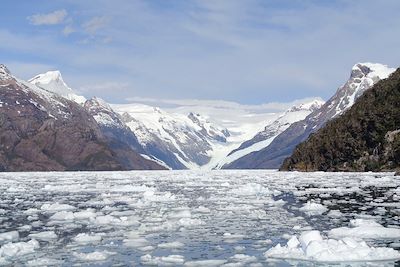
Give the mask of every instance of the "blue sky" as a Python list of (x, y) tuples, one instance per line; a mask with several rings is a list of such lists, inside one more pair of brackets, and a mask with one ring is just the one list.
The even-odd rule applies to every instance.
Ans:
[(22, 78), (27, 79), (41, 72), (58, 68), (63, 74), (64, 80), (73, 88), (88, 97), (96, 95), (116, 104), (134, 98), (173, 99), (213, 99), (233, 101), (245, 104), (255, 104), (271, 102), (287, 102), (317, 95), (327, 100), (348, 77), (352, 65), (358, 62), (379, 62), (396, 68), (400, 61), (400, 15), (400, 1), (394, 0), (303, 1), (289, 0), (270, 1), (266, 0), (131, 0), (40, 1), (2, 0), (1, 4), (0, 45), (1, 62), (7, 64), (13, 73)]

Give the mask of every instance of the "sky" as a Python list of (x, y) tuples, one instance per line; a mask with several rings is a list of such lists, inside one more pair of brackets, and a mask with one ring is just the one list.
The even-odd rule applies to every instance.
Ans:
[(119, 0), (64, 0), (54, 1), (2, 0), (0, 4), (0, 63), (5, 63), (16, 76), (27, 79), (48, 70), (60, 70), (69, 86), (87, 97), (96, 95), (112, 103), (124, 103), (137, 99), (169, 99), (182, 100), (187, 99), (232, 101), (243, 104), (257, 104), (275, 102), (290, 102), (298, 99), (318, 96), (327, 100), (348, 77), (352, 66), (358, 62), (376, 62), (398, 67), (400, 60), (398, 49), (400, 45), (400, 1), (396, 0), (320, 0), (316, 1), (280, 0)]

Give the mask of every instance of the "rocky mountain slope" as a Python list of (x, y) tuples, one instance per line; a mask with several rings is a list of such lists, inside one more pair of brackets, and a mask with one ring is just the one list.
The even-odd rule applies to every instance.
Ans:
[(222, 158), (216, 167), (214, 167), (218, 169), (244, 156), (253, 152), (258, 151), (268, 146), (273, 140), (275, 138), (292, 124), (303, 119), (312, 112), (318, 109), (322, 106), (324, 101), (317, 99), (311, 101), (293, 106), (277, 118), (267, 125), (265, 127), (262, 131), (258, 132), (254, 137), (242, 143), (241, 143), (239, 147), (231, 151), (226, 157)]
[(109, 141), (101, 131), (99, 126), (93, 118), (82, 106), (59, 95), (34, 85), (15, 78), (4, 65), (0, 65), (0, 171), (35, 171), (64, 170), (116, 170), (139, 169), (158, 169), (163, 168), (155, 163), (145, 159), (132, 150), (117, 151), (111, 148)]
[(388, 77), (394, 70), (384, 65), (368, 63), (357, 63), (352, 69), (350, 77), (346, 83), (338, 89), (334, 96), (327, 101), (320, 109), (314, 111), (303, 120), (294, 123), (279, 135), (265, 148), (259, 151), (251, 153), (223, 167), (226, 168), (271, 168), (271, 169), (280, 167), (285, 158), (289, 157), (297, 145), (307, 139), (311, 133), (313, 133), (324, 126), (328, 121), (341, 115), (354, 104), (355, 100), (361, 96), (364, 92), (380, 80)]
[(400, 166), (400, 68), (389, 77), (375, 84), (371, 89), (366, 91), (352, 107), (343, 115), (329, 122), (325, 126), (296, 148), (292, 156), (286, 159), (280, 170), (321, 171), (372, 171), (397, 170)]
[(131, 104), (127, 105), (114, 105), (115, 109), (122, 114), (123, 121), (127, 124), (135, 135), (147, 154), (163, 162), (171, 168), (176, 169), (197, 168), (209, 162), (211, 152), (215, 143), (225, 143), (229, 134), (228, 130), (212, 123), (205, 118), (198, 114), (190, 113), (186, 115), (165, 112), (163, 109), (140, 104)]

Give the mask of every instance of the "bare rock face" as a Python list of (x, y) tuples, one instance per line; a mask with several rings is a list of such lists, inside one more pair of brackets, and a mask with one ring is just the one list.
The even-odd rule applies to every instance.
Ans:
[(108, 141), (101, 131), (98, 124), (86, 110), (78, 104), (53, 93), (47, 91), (13, 77), (4, 65), (0, 65), (0, 171), (39, 171), (88, 170), (117, 170), (162, 168), (157, 164), (142, 158), (139, 154), (131, 155), (138, 161), (130, 166), (120, 160), (117, 152), (110, 148)]

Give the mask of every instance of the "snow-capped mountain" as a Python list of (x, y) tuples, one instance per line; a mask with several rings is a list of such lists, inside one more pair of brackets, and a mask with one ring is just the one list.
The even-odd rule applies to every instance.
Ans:
[(37, 86), (38, 87), (57, 94), (65, 98), (83, 105), (86, 101), (85, 97), (76, 94), (64, 81), (60, 72), (61, 71), (49, 71), (45, 73), (40, 74), (29, 80), (29, 82)]
[(217, 143), (226, 143), (226, 138), (230, 135), (228, 130), (213, 123), (199, 114), (190, 113), (187, 115), (167, 112), (159, 108), (140, 104), (128, 104), (124, 105), (112, 105), (122, 116), (124, 121), (130, 128), (137, 137), (140, 143), (148, 154), (158, 159), (174, 169), (193, 168), (197, 168), (208, 163), (211, 157), (213, 146)]
[(378, 81), (387, 78), (395, 69), (387, 67), (386, 65), (370, 63), (359, 63), (353, 66), (349, 80), (342, 86), (336, 92), (320, 109), (316, 110), (310, 114), (303, 120), (294, 123), (279, 135), (266, 147), (259, 151), (253, 152), (230, 163), (224, 166), (224, 168), (279, 168), (285, 158), (289, 157), (296, 146), (307, 139), (310, 134), (315, 132), (324, 126), (326, 122), (342, 114), (352, 106), (357, 98), (363, 94), (368, 89), (374, 85)]
[(0, 170), (7, 171), (35, 171), (58, 170), (117, 170), (140, 169), (162, 169), (163, 167), (142, 157), (133, 150), (122, 146), (117, 149), (107, 136), (103, 134), (99, 126), (92, 116), (80, 105), (60, 95), (14, 77), (4, 65), (0, 65), (0, 137), (2, 141), (0, 145)]
[(231, 151), (226, 157), (222, 158), (215, 168), (220, 168), (248, 154), (253, 152), (258, 151), (268, 146), (274, 139), (277, 136), (285, 130), (292, 124), (303, 119), (312, 112), (320, 108), (325, 102), (319, 99), (316, 99), (311, 101), (293, 106), (281, 115), (275, 120), (267, 125), (266, 125), (264, 129), (256, 134), (253, 138), (244, 142), (237, 148)]

